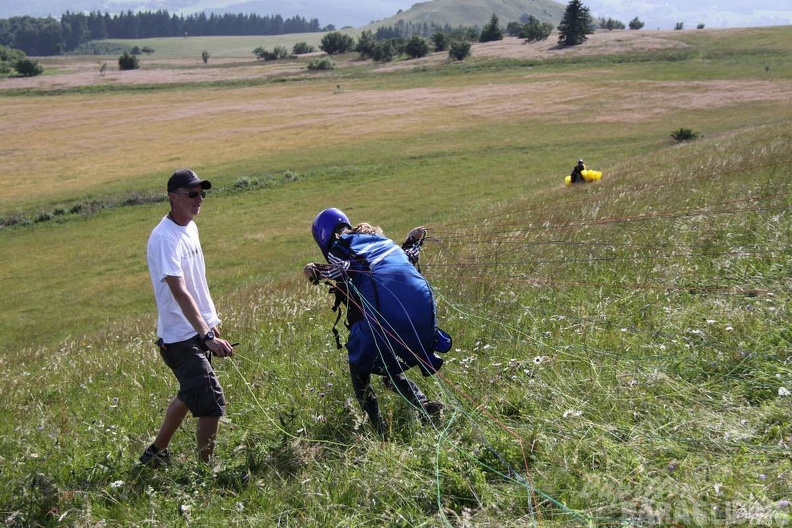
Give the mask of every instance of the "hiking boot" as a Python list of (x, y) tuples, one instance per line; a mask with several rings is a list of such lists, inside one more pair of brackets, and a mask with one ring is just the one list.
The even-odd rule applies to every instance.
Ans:
[(140, 463), (149, 467), (158, 468), (170, 465), (171, 461), (171, 456), (168, 449), (159, 449), (152, 443), (139, 458)]
[(428, 423), (430, 422), (433, 423), (440, 418), (441, 412), (445, 406), (442, 403), (434, 401), (427, 401), (422, 404), (424, 413), (421, 413), (421, 418), (423, 422)]
[(440, 402), (432, 401), (428, 401), (423, 404), (423, 407), (427, 414), (432, 417), (439, 415), (444, 407), (444, 405)]

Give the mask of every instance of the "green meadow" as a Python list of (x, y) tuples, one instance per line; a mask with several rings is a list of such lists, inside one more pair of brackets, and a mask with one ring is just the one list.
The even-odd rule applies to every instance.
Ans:
[[(1, 355), (0, 511), (6, 526), (264, 526), (513, 527), (536, 526), (787, 526), (792, 524), (792, 215), (792, 33), (789, 27), (666, 32), (681, 47), (542, 56), (476, 56), (459, 63), (444, 59), (381, 66), (343, 55), (331, 72), (308, 72), (303, 58), (268, 66), (252, 60), (252, 47), (294, 44), (225, 38), (158, 39), (135, 84), (116, 72), (89, 85), (58, 85), (58, 78), (84, 66), (79, 58), (43, 60), (51, 87), (0, 88), (2, 262), (0, 308)], [(329, 205), (343, 209), (354, 222), (369, 221), (398, 241), (417, 224), (429, 229), (420, 266), (437, 293), (439, 322), (455, 339), (438, 376), (411, 375), (427, 394), (447, 405), (439, 422), (423, 425), (409, 405), (374, 380), (390, 429), (387, 443), (374, 436), (352, 396), (344, 351), (334, 347), (332, 296), (302, 278), (302, 265), (322, 258), (309, 233), (313, 215)], [(175, 169), (187, 166), (214, 183), (198, 218), (210, 285), (228, 340), (241, 342), (233, 358), (214, 362), (229, 401), (212, 465), (200, 465), (194, 452), (194, 422), (188, 418), (170, 446), (176, 462), (164, 471), (139, 467), (136, 459), (151, 440), (177, 387), (154, 346), (156, 313), (145, 257), (146, 238), (166, 211), (165, 181)], [(599, 182), (567, 188), (563, 180), (579, 157), (604, 174)], [(698, 134), (694, 140), (677, 142), (670, 135), (683, 127)], [(182, 71), (195, 78), (169, 82), (169, 73)], [(218, 60), (199, 64), (203, 48)]]

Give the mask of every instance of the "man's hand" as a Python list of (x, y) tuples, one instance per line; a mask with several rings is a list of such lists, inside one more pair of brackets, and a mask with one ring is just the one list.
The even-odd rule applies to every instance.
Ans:
[(313, 263), (309, 263), (304, 266), (303, 273), (310, 282), (315, 285), (320, 282), (320, 278), (317, 267), (317, 264)]
[(423, 240), (426, 236), (427, 231), (425, 227), (421, 226), (413, 228), (408, 234), (407, 243), (412, 244)]
[(206, 347), (210, 350), (213, 355), (220, 357), (231, 357), (233, 354), (233, 348), (229, 342), (224, 339), (217, 337), (213, 338), (215, 339), (207, 340), (205, 343)]

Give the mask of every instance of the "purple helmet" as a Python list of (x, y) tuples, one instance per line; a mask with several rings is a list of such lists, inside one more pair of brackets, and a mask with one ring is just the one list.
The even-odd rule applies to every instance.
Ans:
[(341, 224), (342, 225), (351, 229), (351, 224), (347, 216), (340, 210), (336, 208), (329, 208), (320, 212), (315, 218), (312, 225), (312, 231), (313, 237), (326, 259), (333, 241), (333, 236)]

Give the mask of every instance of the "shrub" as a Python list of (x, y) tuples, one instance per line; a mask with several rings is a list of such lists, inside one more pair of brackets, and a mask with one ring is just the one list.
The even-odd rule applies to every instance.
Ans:
[(345, 53), (355, 49), (355, 43), (353, 38), (349, 35), (338, 32), (329, 32), (321, 39), (320, 49), (329, 55)]
[(40, 75), (43, 71), (43, 67), (39, 65), (39, 62), (24, 58), (16, 61), (15, 65), (15, 69), (20, 76), (26, 77), (30, 77)]
[(15, 65), (19, 60), (27, 58), (24, 52), (20, 50), (0, 45), (0, 73), (4, 74), (8, 74), (15, 69)]
[(252, 51), (259, 59), (267, 61), (284, 59), (289, 57), (289, 53), (287, 49), (283, 46), (277, 46), (271, 51), (266, 50), (268, 49), (262, 47), (258, 47)]
[(390, 62), (398, 55), (398, 51), (393, 39), (388, 39), (377, 42), (373, 49), (372, 56), (373, 60), (377, 62)]
[(131, 50), (131, 54), (134, 55), (141, 55), (142, 53), (142, 51), (140, 47), (138, 46), (134, 46)]
[(447, 34), (442, 32), (437, 32), (432, 35), (432, 41), (435, 47), (435, 51), (447, 51), (449, 44), (449, 38)]
[(416, 58), (425, 57), (429, 52), (429, 43), (422, 37), (415, 35), (409, 39), (405, 46), (405, 53), (412, 58)]
[(298, 42), (293, 46), (292, 53), (296, 55), (311, 53), (315, 52), (315, 48), (305, 42)]
[(470, 56), (471, 52), (471, 46), (470, 42), (464, 41), (456, 41), (451, 44), (449, 50), (449, 57), (455, 60), (461, 61)]
[(524, 38), (526, 42), (530, 42), (546, 40), (550, 35), (553, 29), (553, 25), (546, 22), (542, 22), (533, 16), (529, 16), (526, 24), (522, 26), (519, 36), (520, 38)]
[(597, 23), (600, 29), (605, 29), (609, 30), (618, 29), (625, 29), (624, 23), (618, 20), (611, 18), (610, 17), (606, 19), (600, 16)]
[(679, 128), (671, 133), (671, 137), (677, 141), (687, 141), (695, 139), (700, 135), (698, 133), (694, 132), (690, 129), (684, 128)]
[(203, 51), (201, 57), (202, 55), (202, 61), (205, 63), (203, 64), (207, 64), (210, 57), (211, 56), (209, 52), (207, 51)]
[(275, 60), (285, 59), (289, 58), (289, 53), (288, 49), (284, 46), (276, 46), (273, 50), (273, 54), (276, 58)]
[(317, 58), (310, 61), (307, 66), (308, 70), (332, 70), (335, 66), (330, 59), (325, 57), (321, 58)]
[(364, 30), (359, 37), (355, 50), (360, 54), (360, 57), (365, 59), (373, 57), (375, 48), (378, 43), (371, 30)]
[(143, 46), (145, 47), (141, 48), (142, 53), (149, 55), (155, 52), (156, 51), (152, 48), (148, 46)]
[(677, 30), (683, 30), (684, 28), (684, 23), (682, 22), (677, 22), (674, 29)]
[(139, 63), (137, 57), (127, 52), (125, 52), (118, 58), (119, 70), (131, 70), (139, 68)]
[(637, 17), (636, 17), (629, 22), (629, 29), (634, 30), (639, 30), (643, 28), (644, 26), (644, 22), (642, 21)]
[(524, 24), (516, 21), (512, 21), (507, 24), (506, 29), (506, 35), (513, 37), (519, 37), (523, 29)]

